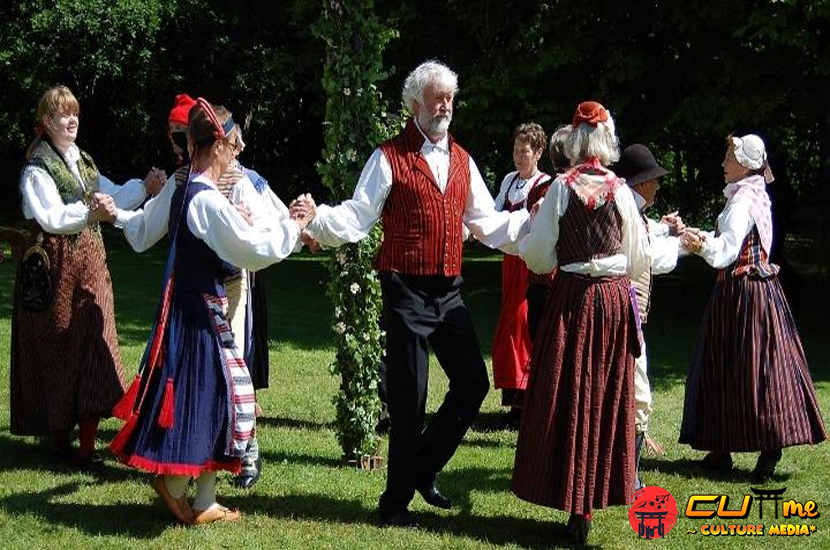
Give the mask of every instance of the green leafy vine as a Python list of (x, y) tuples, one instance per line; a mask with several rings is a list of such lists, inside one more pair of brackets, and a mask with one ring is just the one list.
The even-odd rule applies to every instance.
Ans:
[[(350, 198), (364, 162), (378, 145), (396, 132), (389, 118), (386, 103), (376, 85), (388, 76), (382, 65), (382, 53), (387, 44), (398, 33), (379, 22), (374, 13), (374, 0), (324, 0), (322, 14), (314, 29), (315, 35), (326, 43), (326, 62), (322, 82), (326, 93), (325, 144), (322, 161), (316, 165), (323, 182), (331, 191), (332, 202)], [(330, 276), (327, 292), (334, 305), (333, 329), (336, 335), (336, 356), (330, 372), (341, 377), (340, 391), (335, 398), (337, 436), (345, 458), (363, 464), (361, 459), (376, 454), (378, 443), (375, 433), (380, 407), (377, 391), (379, 363), (382, 357), (384, 335), (378, 324), (382, 301), (379, 282), (372, 263), (382, 237), (380, 228), (376, 226), (370, 236), (356, 244), (342, 246), (328, 261)]]

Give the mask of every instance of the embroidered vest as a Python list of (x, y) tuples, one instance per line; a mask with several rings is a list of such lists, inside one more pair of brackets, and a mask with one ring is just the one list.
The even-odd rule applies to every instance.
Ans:
[(569, 189), (569, 201), (566, 211), (559, 221), (560, 233), (556, 247), (559, 265), (587, 262), (591, 260), (612, 256), (620, 250), (622, 236), (621, 229), (621, 218), (616, 206), (614, 195), (607, 196), (601, 205), (591, 209), (582, 202), (573, 189)]
[(91, 199), (93, 194), (98, 191), (99, 175), (97, 168), (89, 155), (85, 151), (80, 151), (80, 158), (78, 164), (80, 175), (83, 181), (83, 187), (72, 172), (63, 155), (47, 140), (42, 140), (26, 164), (43, 169), (53, 180), (64, 204), (70, 204), (82, 200), (87, 204)]
[(385, 202), (381, 218), (384, 236), (375, 264), (377, 271), (393, 271), (411, 275), (438, 275), (449, 277), (460, 275), (463, 243), (462, 220), (470, 185), (469, 154), (450, 137), (448, 143), (450, 150), (449, 170), (446, 191), (442, 194), (421, 151), (424, 139), (411, 119), (403, 132), (380, 147), (392, 168), (392, 188)]
[(757, 227), (754, 226), (744, 240), (742, 244), (740, 252), (736, 261), (727, 268), (719, 270), (717, 280), (722, 282), (728, 278), (744, 276), (748, 276), (756, 278), (767, 278), (776, 275), (780, 270), (779, 266), (769, 263), (767, 255), (763, 248)]

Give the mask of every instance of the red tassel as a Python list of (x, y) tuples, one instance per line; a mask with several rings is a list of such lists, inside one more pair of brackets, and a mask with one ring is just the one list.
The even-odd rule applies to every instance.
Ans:
[(110, 444), (110, 450), (117, 456), (123, 456), (126, 445), (136, 426), (138, 418), (137, 414), (133, 413), (129, 418), (126, 423), (114, 438)]
[(140, 374), (137, 375), (124, 395), (115, 406), (112, 410), (113, 416), (124, 421), (127, 421), (133, 411), (138, 394), (141, 379)]
[(166, 382), (164, 394), (157, 422), (158, 426), (165, 429), (169, 429), (173, 427), (174, 421), (174, 394), (173, 379), (169, 377)]

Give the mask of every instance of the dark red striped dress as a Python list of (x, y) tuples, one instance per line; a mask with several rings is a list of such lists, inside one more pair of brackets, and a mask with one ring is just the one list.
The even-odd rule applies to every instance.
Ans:
[[(532, 350), (531, 370), (519, 434), (511, 489), (520, 499), (578, 514), (588, 513), (592, 510), (629, 502), (634, 486), (634, 407), (633, 392), (634, 352), (638, 353), (636, 328), (629, 291), (630, 284), (628, 276), (591, 277), (558, 270), (543, 310), (539, 331)], [(603, 206), (590, 210), (582, 203), (573, 190), (569, 190), (569, 204), (559, 221), (560, 233), (556, 247), (560, 266), (616, 254), (621, 244), (621, 219), (614, 199), (610, 198)]]
[(745, 239), (736, 262), (718, 272), (717, 282), (705, 312), (687, 382), (680, 442), (699, 450), (730, 451), (764, 451), (802, 444), (814, 444), (825, 440), (827, 436), (815, 395), (804, 352), (791, 311), (777, 277), (778, 266), (769, 264), (757, 230), (754, 226)]

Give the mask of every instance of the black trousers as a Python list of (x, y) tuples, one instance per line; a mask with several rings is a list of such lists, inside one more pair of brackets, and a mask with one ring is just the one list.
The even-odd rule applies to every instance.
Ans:
[[(380, 509), (387, 513), (406, 508), (413, 497), (416, 487), (431, 483), (453, 455), (478, 412), (489, 388), (489, 379), (476, 334), (468, 311), (460, 295), (461, 277), (408, 276), (384, 271), (380, 276), (383, 298), (383, 319), (387, 335), (386, 365), (388, 409), (391, 421), (386, 489), (380, 500)], [(425, 426), (425, 407), (427, 394), (429, 345), (449, 380), (449, 389), (442, 404), (429, 423)]]

